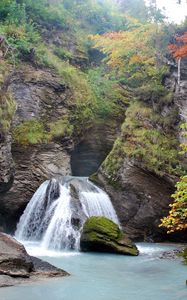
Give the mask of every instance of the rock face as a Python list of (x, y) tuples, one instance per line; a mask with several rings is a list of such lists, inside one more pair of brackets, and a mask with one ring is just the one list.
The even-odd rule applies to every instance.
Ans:
[(29, 256), (26, 251), (23, 245), (19, 243), (14, 239), (6, 234), (0, 233), (0, 287), (10, 286), (15, 284), (20, 283), (24, 280), (38, 277), (39, 278), (45, 277), (64, 276), (69, 274), (66, 272), (36, 258)]
[[(59, 176), (70, 175), (71, 173), (69, 149), (73, 147), (71, 139), (58, 140), (47, 144), (24, 147), (20, 146), (12, 145), (11, 136), (7, 135), (4, 141), (0, 143), (0, 227), (3, 231), (10, 232), (14, 231), (19, 218), (33, 194), (42, 182), (53, 177)], [(68, 109), (67, 98), (71, 97), (69, 91), (58, 76), (47, 70), (38, 70), (33, 67), (27, 65), (15, 72), (14, 72), (9, 83), (8, 89), (12, 94), (16, 103), (17, 108), (12, 124), (12, 128), (24, 121), (35, 118), (44, 120), (46, 122), (53, 122), (68, 115)]]
[(116, 120), (105, 120), (99, 122), (92, 127), (89, 132), (85, 133), (83, 140), (75, 146), (74, 150), (71, 153), (71, 167), (73, 176), (89, 176), (97, 171), (103, 161), (111, 150), (114, 142), (117, 136), (119, 125)]
[(123, 228), (130, 238), (137, 241), (148, 241), (168, 239), (165, 230), (158, 227), (160, 223), (160, 218), (168, 214), (169, 204), (171, 201), (171, 194), (173, 193), (174, 189), (173, 185), (156, 176), (141, 169), (131, 164), (127, 159), (121, 169), (120, 177), (115, 186), (111, 185), (102, 173), (102, 169), (98, 174), (96, 182), (103, 186), (107, 193), (109, 194), (120, 221)]
[(44, 118), (45, 120), (56, 121), (57, 118), (65, 116), (68, 112), (68, 97), (70, 97), (70, 92), (63, 83), (61, 79), (51, 71), (38, 69), (27, 65), (20, 69), (15, 72), (13, 76), (9, 85), (8, 89), (12, 94), (17, 104), (17, 109), (14, 117), (13, 124), (14, 125), (18, 124), (23, 121), (34, 118)]
[(104, 217), (91, 217), (86, 221), (84, 225), (83, 230), (81, 237), (80, 244), (81, 251), (87, 252), (89, 251), (102, 252), (106, 252), (127, 255), (131, 255), (135, 256), (138, 255), (138, 251), (135, 245), (128, 239), (114, 222)]
[(8, 134), (6, 136), (1, 139), (1, 136), (0, 139), (0, 193), (6, 192), (6, 191), (10, 189), (13, 180), (14, 172), (13, 161), (12, 157), (11, 148), (11, 136), (12, 135)]
[[(98, 173), (95, 176), (91, 176), (91, 180), (103, 187), (110, 196), (120, 221), (128, 236), (134, 240), (143, 241), (161, 241), (165, 240), (182, 241), (186, 242), (187, 236), (187, 232), (167, 235), (167, 230), (159, 227), (160, 219), (167, 215), (169, 211), (169, 205), (172, 201), (171, 195), (175, 189), (175, 184), (178, 178), (167, 173), (162, 177), (148, 171), (142, 161), (131, 159), (124, 155), (121, 160), (119, 172), (118, 172), (116, 181), (112, 182), (110, 175), (106, 173), (103, 167), (100, 168)], [(186, 74), (187, 63), (187, 59), (183, 59), (181, 66), (181, 79), (180, 88), (176, 85), (177, 79), (177, 70), (175, 65), (171, 69), (171, 76), (167, 78), (165, 84), (167, 88), (174, 92), (174, 99), (173, 104), (179, 108), (179, 113), (178, 118), (180, 118), (182, 122), (187, 122), (187, 106), (185, 101), (187, 93), (187, 78)], [(184, 137), (181, 137), (178, 131), (178, 136), (179, 144), (184, 141)], [(178, 130), (176, 126), (176, 135)]]
[(54, 143), (47, 145), (43, 145), (32, 147), (26, 148), (22, 148), (14, 147), (13, 152), (15, 167), (15, 172), (13, 185), (9, 191), (0, 195), (0, 200), (1, 214), (0, 225), (7, 231), (13, 231), (18, 220), (20, 216), (36, 190), (40, 185), (44, 181), (53, 177), (66, 175), (70, 173), (70, 160), (69, 156), (62, 146)]

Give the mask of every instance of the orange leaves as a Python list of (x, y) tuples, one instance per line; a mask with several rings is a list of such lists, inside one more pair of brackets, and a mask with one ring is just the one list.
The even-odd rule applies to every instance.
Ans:
[(111, 32), (103, 34), (103, 37), (108, 38), (112, 40), (121, 40), (123, 37), (123, 32), (119, 31), (120, 32)]
[(155, 46), (153, 45), (152, 38), (156, 31), (154, 24), (144, 25), (140, 24), (128, 31), (111, 32), (100, 35), (92, 36), (91, 38), (95, 43), (94, 47), (100, 49), (103, 53), (107, 55), (107, 63), (113, 68), (117, 68), (122, 70), (126, 70), (130, 71), (129, 68), (130, 66), (139, 64), (142, 65), (151, 65), (156, 63), (155, 60), (156, 59), (155, 52)]
[(176, 41), (180, 43), (178, 45), (176, 44), (170, 44), (168, 47), (174, 58), (179, 59), (181, 59), (187, 56), (187, 32), (184, 33), (184, 34), (180, 36), (176, 36)]
[(183, 58), (187, 56), (187, 44), (182, 46), (178, 49), (177, 49), (174, 55), (177, 59)]
[(181, 36), (177, 36), (176, 39), (177, 41), (181, 41), (185, 43), (187, 43), (187, 32), (186, 32)]

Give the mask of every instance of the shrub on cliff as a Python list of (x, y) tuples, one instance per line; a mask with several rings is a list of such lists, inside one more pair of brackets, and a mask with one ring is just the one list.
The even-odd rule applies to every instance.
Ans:
[(16, 107), (16, 105), (12, 96), (10, 93), (6, 92), (0, 90), (0, 132), (1, 138), (9, 129), (11, 124), (12, 118), (14, 114)]
[(40, 121), (33, 119), (24, 122), (15, 127), (13, 131), (13, 139), (15, 143), (25, 146), (38, 144), (47, 142), (48, 140), (48, 136), (45, 130), (44, 126)]
[(170, 204), (171, 211), (170, 209), (169, 215), (161, 220), (162, 221), (161, 226), (165, 227), (168, 229), (168, 233), (170, 233), (176, 231), (181, 231), (187, 229), (187, 175), (182, 177), (180, 181), (176, 184), (176, 191), (172, 196), (174, 199), (174, 203)]

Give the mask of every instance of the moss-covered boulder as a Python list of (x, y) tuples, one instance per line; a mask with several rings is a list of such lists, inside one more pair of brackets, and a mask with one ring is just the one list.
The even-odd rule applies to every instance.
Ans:
[(137, 247), (128, 239), (120, 229), (119, 226), (112, 221), (104, 217), (91, 217), (86, 221), (84, 225), (83, 230), (81, 237), (80, 244), (81, 251), (86, 252), (106, 252), (127, 255), (131, 255), (135, 256), (139, 254)]

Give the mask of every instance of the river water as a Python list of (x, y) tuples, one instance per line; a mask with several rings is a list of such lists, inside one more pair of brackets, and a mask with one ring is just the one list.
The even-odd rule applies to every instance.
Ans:
[(26, 284), (14, 287), (0, 289), (0, 300), (98, 300), (187, 300), (187, 287), (185, 283), (187, 276), (187, 267), (182, 264), (180, 260), (176, 260), (160, 259), (159, 257), (162, 252), (176, 247), (175, 245), (147, 244), (138, 244), (140, 255), (135, 257), (107, 254), (88, 254), (77, 252), (56, 252), (47, 250), (43, 250), (33, 243), (27, 243), (26, 247), (29, 254), (35, 255), (44, 259), (57, 266), (62, 268), (70, 273), (70, 277), (61, 278), (39, 281), (36, 283)]

